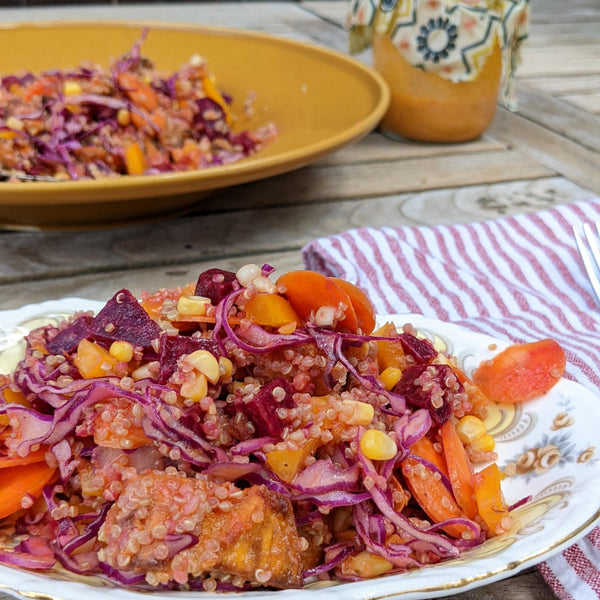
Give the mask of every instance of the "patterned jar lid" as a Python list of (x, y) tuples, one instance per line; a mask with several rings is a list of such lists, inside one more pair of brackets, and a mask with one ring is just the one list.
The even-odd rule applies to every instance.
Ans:
[(346, 22), (350, 38), (350, 52), (356, 54), (370, 46), (373, 32), (388, 36), (400, 54), (413, 66), (438, 75), (453, 82), (468, 81), (475, 79), (483, 67), (486, 58), (493, 52), (496, 38), (502, 51), (503, 65), (503, 82), (500, 99), (507, 108), (514, 108), (513, 75), (520, 59), (519, 51), (521, 43), (527, 36), (529, 20), (529, 0), (465, 0), (458, 2), (450, 0), (351, 0)]

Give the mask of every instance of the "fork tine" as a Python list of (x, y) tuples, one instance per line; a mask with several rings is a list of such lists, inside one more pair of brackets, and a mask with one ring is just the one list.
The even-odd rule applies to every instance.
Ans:
[(596, 235), (589, 223), (585, 223), (581, 226), (573, 226), (573, 230), (576, 244), (584, 266), (593, 289), (596, 296), (597, 302), (600, 306), (600, 244), (598, 240), (600, 237), (600, 224), (595, 222)]

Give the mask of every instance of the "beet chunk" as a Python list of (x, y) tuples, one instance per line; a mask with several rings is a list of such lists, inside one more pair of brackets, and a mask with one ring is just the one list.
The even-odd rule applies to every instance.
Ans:
[(177, 363), (180, 357), (202, 349), (211, 352), (215, 357), (219, 357), (218, 347), (216, 342), (210, 339), (202, 339), (194, 338), (178, 335), (163, 335), (160, 344), (160, 369), (158, 379), (159, 383), (163, 384), (167, 382), (171, 376), (177, 369)]
[(431, 362), (438, 354), (433, 345), (429, 340), (419, 338), (409, 333), (404, 332), (398, 335), (405, 353), (414, 357), (416, 363), (421, 364), (425, 364)]
[(212, 304), (216, 305), (226, 296), (234, 290), (234, 281), (236, 281), (236, 277), (235, 273), (217, 268), (212, 268), (205, 271), (199, 275), (195, 291), (195, 295), (205, 297), (210, 299)]
[(88, 337), (89, 333), (89, 326), (93, 319), (92, 315), (84, 314), (77, 318), (61, 331), (53, 338), (47, 342), (46, 347), (51, 354), (60, 354), (73, 352), (77, 347), (81, 340)]
[(449, 365), (439, 364), (419, 364), (409, 366), (403, 373), (401, 378), (395, 386), (393, 392), (403, 396), (409, 406), (427, 409), (436, 423), (441, 424), (447, 421), (451, 414), (454, 400), (461, 400), (464, 395), (464, 389)]
[(293, 387), (289, 381), (283, 378), (279, 378), (269, 382), (259, 389), (255, 396), (249, 401), (238, 400), (234, 406), (245, 415), (248, 420), (252, 422), (258, 435), (262, 436), (279, 437), (285, 427), (285, 419), (281, 419), (277, 413), (277, 408), (292, 408), (296, 405), (292, 397)]
[(98, 340), (107, 342), (116, 341), (127, 341), (135, 346), (150, 347), (153, 340), (159, 337), (162, 330), (158, 324), (150, 318), (148, 314), (129, 290), (122, 289), (111, 298), (90, 324), (90, 335)]

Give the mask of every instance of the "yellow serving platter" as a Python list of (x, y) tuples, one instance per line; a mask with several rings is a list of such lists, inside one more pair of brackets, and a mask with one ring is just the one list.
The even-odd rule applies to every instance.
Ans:
[(101, 226), (159, 217), (192, 207), (212, 190), (269, 177), (299, 168), (361, 138), (377, 126), (389, 103), (389, 91), (384, 81), (375, 71), (342, 54), (309, 44), (255, 32), (222, 28), (146, 22), (40, 22), (23, 24), (0, 24), (0, 76), (25, 71), (39, 72), (46, 69), (75, 67), (88, 59), (104, 66), (130, 49), (147, 27), (149, 32), (141, 53), (152, 60), (159, 69), (174, 70), (197, 53), (207, 58), (210, 71), (216, 76), (219, 88), (234, 98), (233, 110), (241, 115), (241, 106), (251, 92), (257, 95), (254, 117), (237, 122), (236, 130), (254, 129), (268, 122), (275, 123), (280, 137), (256, 154), (237, 163), (202, 170), (146, 176), (60, 182), (0, 183), (0, 226), (54, 228)]

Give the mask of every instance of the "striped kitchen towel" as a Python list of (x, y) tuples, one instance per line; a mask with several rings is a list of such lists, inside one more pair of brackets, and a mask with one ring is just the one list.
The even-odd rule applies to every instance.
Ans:
[[(307, 268), (350, 280), (364, 290), (372, 301), (377, 313), (419, 313), (513, 342), (524, 342), (551, 336), (561, 344), (567, 353), (566, 376), (596, 391), (600, 388), (600, 312), (574, 242), (572, 227), (576, 223), (600, 220), (600, 199), (557, 206), (545, 211), (453, 226), (359, 228), (308, 243), (301, 252)], [(600, 530), (597, 526), (586, 538), (540, 565), (540, 572), (561, 600), (600, 599)], [(589, 500), (598, 503), (600, 494)]]

